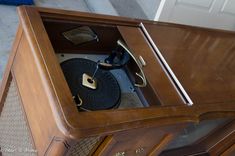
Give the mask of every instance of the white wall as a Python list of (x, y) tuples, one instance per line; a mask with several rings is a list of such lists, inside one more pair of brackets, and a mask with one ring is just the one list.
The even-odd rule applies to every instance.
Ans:
[(154, 19), (159, 5), (161, 0), (136, 0), (142, 8), (145, 13), (146, 14), (148, 18), (153, 20)]

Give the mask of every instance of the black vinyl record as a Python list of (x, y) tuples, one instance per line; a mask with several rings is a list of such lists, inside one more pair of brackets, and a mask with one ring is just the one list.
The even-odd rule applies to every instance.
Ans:
[(107, 109), (116, 108), (119, 106), (121, 94), (120, 88), (118, 83), (114, 76), (113, 76), (111, 72), (105, 70), (99, 69), (98, 69), (96, 74), (95, 75), (95, 79), (97, 83), (97, 88), (95, 89), (91, 89), (82, 85), (82, 75), (85, 73), (91, 76), (92, 76), (94, 72), (96, 69), (96, 62), (87, 59), (79, 58), (74, 58), (65, 61), (61, 63), (61, 67), (63, 71), (65, 77), (73, 96), (79, 95), (83, 102), (81, 107), (88, 110), (103, 110)]

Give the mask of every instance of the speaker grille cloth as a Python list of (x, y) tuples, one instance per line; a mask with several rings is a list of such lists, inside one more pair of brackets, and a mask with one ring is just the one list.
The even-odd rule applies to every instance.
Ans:
[(87, 138), (83, 139), (75, 144), (72, 148), (71, 146), (71, 149), (69, 149), (67, 156), (88, 156), (92, 154), (91, 152), (92, 150), (99, 141), (100, 139), (100, 137), (90, 137), (92, 138)]
[(30, 131), (27, 122), (22, 106), (22, 105), (17, 89), (15, 82), (12, 80), (10, 84), (9, 88), (4, 104), (0, 119), (0, 143), (2, 154), (4, 156), (34, 156), (36, 155), (36, 151), (34, 147)]

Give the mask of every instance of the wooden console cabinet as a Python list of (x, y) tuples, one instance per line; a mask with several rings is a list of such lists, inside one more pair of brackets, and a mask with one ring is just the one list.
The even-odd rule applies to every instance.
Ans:
[[(22, 6), (18, 8), (20, 22), (15, 40), (0, 88), (0, 106), (1, 110), (0, 123), (0, 143), (2, 155), (48, 155), (52, 156), (69, 155), (121, 156), (192, 155), (235, 155), (235, 33), (226, 31), (216, 30), (173, 24), (148, 21), (86, 13), (53, 9)], [(84, 53), (89, 54), (94, 53), (98, 54), (109, 53), (120, 38), (124, 41), (135, 57), (144, 59), (145, 63), (142, 68), (147, 80), (147, 86), (138, 89), (148, 104), (148, 107), (140, 108), (117, 109), (83, 112), (78, 111), (56, 55), (60, 53)], [(62, 32), (84, 25), (92, 27), (100, 38), (99, 42), (80, 46), (74, 45), (63, 37)], [(135, 68), (130, 65), (130, 73)]]

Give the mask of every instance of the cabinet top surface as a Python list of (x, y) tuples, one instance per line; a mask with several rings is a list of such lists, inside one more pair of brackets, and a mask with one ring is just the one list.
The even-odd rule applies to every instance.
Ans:
[[(40, 62), (40, 67), (43, 68), (43, 74), (45, 83), (49, 84), (47, 89), (51, 92), (53, 97), (52, 106), (54, 113), (57, 113), (62, 125), (63, 124), (69, 127), (74, 136), (83, 134), (97, 134), (107, 131), (107, 124), (109, 127), (109, 131), (112, 131), (142, 126), (147, 126), (159, 124), (169, 124), (179, 122), (188, 122), (193, 121), (197, 122), (201, 116), (205, 117), (210, 116), (210, 112), (221, 112), (218, 117), (225, 117), (228, 111), (230, 116), (234, 115), (234, 106), (233, 102), (235, 99), (235, 76), (233, 67), (235, 66), (234, 60), (235, 38), (234, 33), (177, 25), (173, 24), (157, 23), (132, 19), (82, 13), (52, 9), (37, 8), (29, 7), (19, 7), (20, 20), (24, 31), (30, 44), (35, 57), (36, 61)], [(99, 24), (109, 24), (113, 26), (118, 25), (134, 27), (139, 27), (142, 21), (147, 30), (169, 65), (184, 88), (194, 103), (191, 108), (186, 105), (182, 105), (162, 107), (152, 107), (141, 109), (117, 110), (108, 110), (93, 112), (86, 112), (78, 113), (73, 101), (68, 86), (60, 82), (65, 82), (63, 75), (46, 31), (44, 27), (42, 19), (58, 20), (64, 20), (70, 23), (81, 20), (88, 22), (95, 22)], [(78, 134), (76, 128), (81, 128), (80, 134)]]
[(235, 54), (235, 34), (226, 32), (207, 29), (173, 25), (154, 25), (146, 24), (146, 27), (154, 41), (179, 80), (195, 104), (222, 103), (230, 102), (235, 100), (235, 64), (234, 60)]

